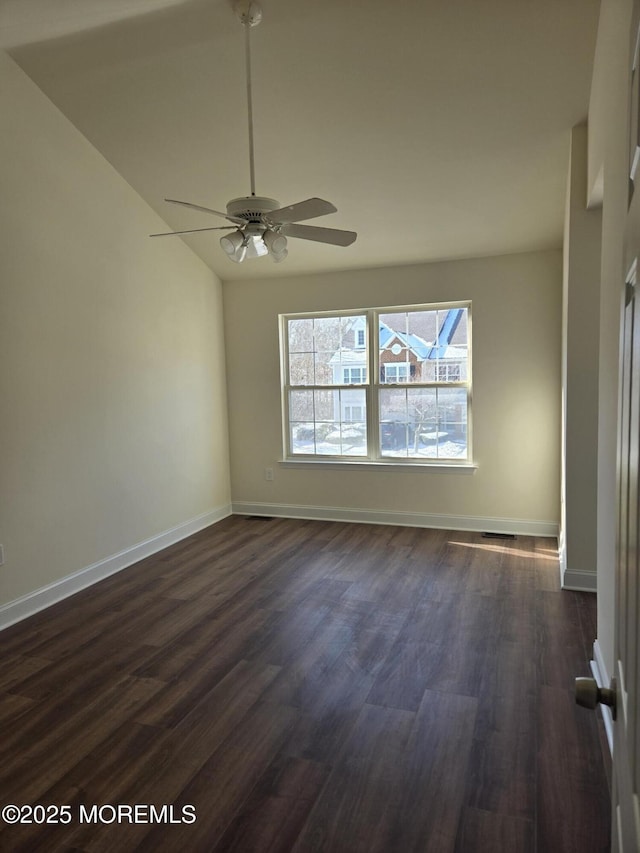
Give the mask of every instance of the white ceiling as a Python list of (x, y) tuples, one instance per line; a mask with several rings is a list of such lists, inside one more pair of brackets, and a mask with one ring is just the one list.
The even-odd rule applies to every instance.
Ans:
[[(223, 280), (421, 262), (439, 259), (508, 253), (561, 246), (569, 128), (586, 118), (599, 0), (262, 0), (263, 23), (252, 31), (257, 192), (288, 204), (316, 195), (335, 203), (339, 213), (309, 223), (358, 231), (358, 241), (348, 249), (291, 239), (288, 260), (276, 266), (267, 257), (235, 266), (218, 246), (219, 231), (187, 238), (189, 244)], [(0, 0), (0, 44), (173, 229), (222, 225), (215, 218), (163, 203), (165, 195), (223, 210), (228, 199), (250, 194), (244, 71), (244, 33), (227, 0)]]

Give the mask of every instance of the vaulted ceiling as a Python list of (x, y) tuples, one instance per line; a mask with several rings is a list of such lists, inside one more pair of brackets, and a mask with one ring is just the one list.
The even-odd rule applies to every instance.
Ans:
[[(216, 231), (183, 239), (223, 279), (325, 271), (517, 252), (561, 246), (569, 130), (586, 118), (599, 0), (263, 0), (263, 22), (252, 31), (257, 192), (289, 204), (315, 195), (333, 202), (339, 212), (312, 223), (358, 231), (358, 241), (348, 249), (291, 239), (288, 259), (277, 266), (268, 257), (233, 265), (222, 252)], [(244, 34), (228, 0), (0, 0), (0, 44), (172, 229), (225, 224), (209, 216), (166, 204), (163, 197), (184, 199), (221, 210), (231, 198), (250, 194), (244, 68)]]

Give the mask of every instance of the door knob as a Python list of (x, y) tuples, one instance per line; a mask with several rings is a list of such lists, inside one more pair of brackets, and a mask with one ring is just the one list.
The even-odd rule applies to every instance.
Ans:
[(579, 677), (575, 679), (575, 693), (576, 703), (581, 706), (591, 709), (595, 709), (599, 702), (611, 708), (612, 718), (616, 720), (617, 693), (616, 688), (615, 679), (612, 679), (610, 688), (599, 688), (595, 679), (587, 677)]

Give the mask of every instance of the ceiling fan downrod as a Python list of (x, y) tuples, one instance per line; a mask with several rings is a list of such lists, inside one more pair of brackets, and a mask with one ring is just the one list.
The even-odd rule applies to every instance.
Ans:
[(282, 208), (276, 199), (256, 196), (255, 179), (250, 30), (262, 21), (262, 9), (255, 0), (234, 0), (233, 7), (235, 14), (245, 29), (247, 102), (249, 138), (249, 156), (251, 195), (230, 200), (224, 212), (187, 201), (169, 198), (165, 201), (225, 219), (230, 225), (158, 233), (149, 236), (156, 237), (183, 235), (204, 231), (223, 230), (233, 232), (222, 237), (220, 241), (222, 248), (232, 261), (240, 263), (246, 259), (270, 255), (275, 262), (283, 261), (288, 254), (287, 241), (289, 237), (339, 246), (349, 246), (357, 239), (357, 232), (299, 224), (304, 221), (336, 212), (336, 206), (315, 196)]
[(256, 26), (262, 21), (262, 10), (259, 4), (253, 0), (236, 0), (234, 7), (235, 13), (245, 29), (245, 59), (248, 120), (249, 150), (250, 184), (251, 196), (255, 196), (254, 132), (253, 127), (253, 108), (251, 62), (250, 35), (251, 28)]

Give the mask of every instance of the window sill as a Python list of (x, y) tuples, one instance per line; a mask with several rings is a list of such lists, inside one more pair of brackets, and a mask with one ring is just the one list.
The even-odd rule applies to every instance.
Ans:
[(477, 463), (469, 462), (406, 462), (369, 460), (357, 461), (344, 461), (333, 459), (282, 459), (277, 461), (280, 466), (286, 468), (318, 468), (340, 470), (348, 469), (400, 471), (404, 473), (408, 471), (417, 472), (423, 472), (431, 470), (441, 473), (450, 473), (457, 472), (463, 474), (473, 474), (478, 467)]

